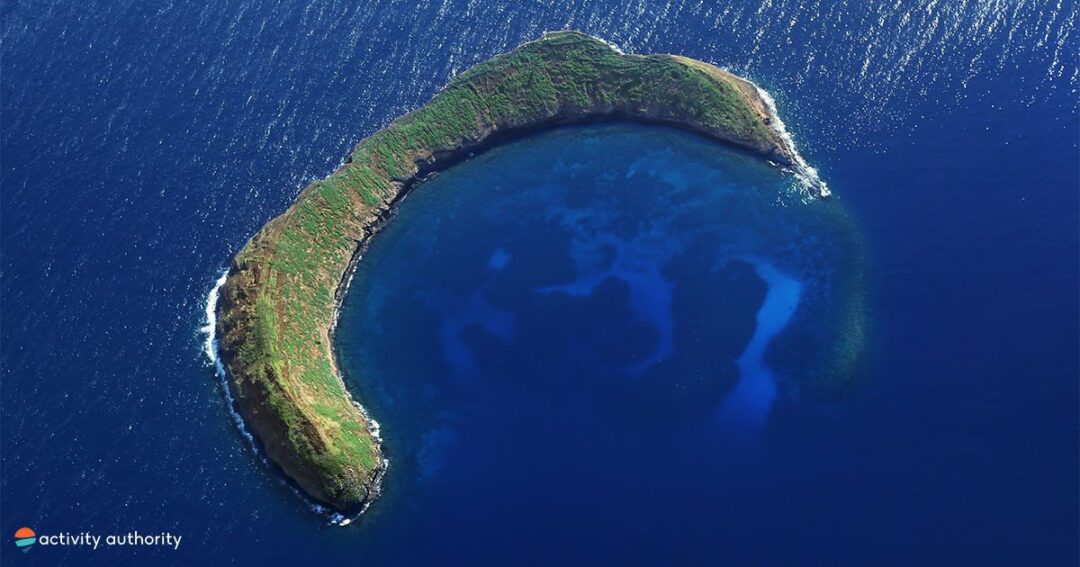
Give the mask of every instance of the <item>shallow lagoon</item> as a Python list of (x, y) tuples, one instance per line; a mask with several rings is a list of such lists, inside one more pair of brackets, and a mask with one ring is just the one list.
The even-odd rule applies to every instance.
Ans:
[(546, 551), (555, 554), (561, 544), (609, 549), (640, 527), (655, 538), (630, 547), (659, 557), (674, 544), (708, 555), (708, 541), (682, 535), (732, 521), (723, 512), (730, 488), (721, 486), (741, 452), (752, 451), (772, 412), (819, 403), (837, 379), (829, 345), (850, 322), (849, 296), (862, 291), (843, 282), (862, 280), (856, 236), (837, 203), (804, 199), (791, 178), (761, 160), (685, 133), (658, 127), (610, 124), (560, 129), (500, 147), (457, 166), (415, 188), (364, 256), (347, 296), (336, 341), (350, 387), (383, 426), (391, 463), (386, 494), (363, 520), (364, 539), (400, 541), (403, 533), (483, 555), (511, 557), (539, 537), (554, 542)]

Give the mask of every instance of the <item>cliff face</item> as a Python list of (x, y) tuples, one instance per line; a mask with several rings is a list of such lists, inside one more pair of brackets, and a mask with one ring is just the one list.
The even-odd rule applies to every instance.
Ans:
[(371, 236), (384, 214), (423, 174), (452, 164), (471, 151), (498, 141), (503, 134), (602, 117), (626, 118), (674, 125), (741, 148), (787, 166), (797, 163), (795, 151), (771, 126), (768, 108), (752, 84), (703, 62), (671, 55), (625, 56), (597, 39), (573, 31), (550, 34), (467, 70), (421, 108), (402, 117), (357, 145), (347, 163), (326, 179), (310, 184), (287, 211), (265, 225), (234, 258), (219, 303), (218, 334), (231, 388), (244, 419), (275, 463), (312, 498), (341, 510), (357, 509), (376, 496), (384, 459), (366, 417), (347, 392), (337, 367), (331, 341), (338, 297), (356, 250)]

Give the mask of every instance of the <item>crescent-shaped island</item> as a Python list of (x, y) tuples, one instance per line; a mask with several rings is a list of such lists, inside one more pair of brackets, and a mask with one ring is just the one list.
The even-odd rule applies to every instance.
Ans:
[[(336, 362), (332, 339), (339, 302), (347, 288), (349, 276), (366, 243), (388, 218), (393, 207), (419, 181), (490, 146), (537, 129), (596, 120), (624, 119), (672, 125), (760, 156), (796, 173), (808, 169), (793, 147), (765, 94), (751, 83), (704, 62), (675, 55), (626, 55), (600, 40), (577, 32), (554, 32), (466, 70), (426, 104), (360, 142), (343, 165), (327, 178), (307, 185), (287, 211), (270, 221), (245, 245), (232, 262), (217, 305), (217, 336), (228, 385), (240, 414), (271, 460), (311, 498), (338, 511), (358, 511), (377, 496), (386, 465), (376, 427), (346, 389)], [(817, 194), (828, 194), (822, 185)]]

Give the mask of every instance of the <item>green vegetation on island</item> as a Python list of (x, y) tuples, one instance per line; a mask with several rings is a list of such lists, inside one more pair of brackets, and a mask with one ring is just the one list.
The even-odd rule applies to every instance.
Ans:
[(218, 336), (230, 387), (242, 416), (270, 458), (313, 499), (340, 510), (355, 510), (377, 496), (384, 460), (370, 421), (346, 390), (334, 357), (332, 338), (338, 302), (355, 256), (397, 200), (424, 175), (450, 165), (499, 140), (532, 129), (601, 118), (619, 118), (671, 124), (752, 152), (785, 166), (797, 164), (795, 150), (772, 125), (769, 108), (752, 84), (706, 63), (674, 55), (624, 55), (598, 39), (576, 32), (555, 32), (466, 70), (423, 106), (360, 142), (346, 163), (326, 179), (308, 185), (289, 209), (265, 225), (234, 258), (218, 306)]

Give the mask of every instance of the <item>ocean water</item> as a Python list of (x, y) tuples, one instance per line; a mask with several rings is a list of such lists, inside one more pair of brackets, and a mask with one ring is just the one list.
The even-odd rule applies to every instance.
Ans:
[[(1078, 165), (1078, 8), (1074, 2), (1020, 1), (631, 3), (347, 2), (64, 2), (21, 0), (0, 3), (0, 531), (29, 526), (40, 532), (173, 533), (184, 536), (179, 550), (43, 548), (19, 554), (11, 540), (0, 543), (3, 564), (250, 563), (424, 562), (433, 556), (528, 562), (656, 559), (764, 564), (1076, 564), (1078, 540), (1078, 323), (1080, 172)], [(203, 351), (206, 297), (232, 256), (259, 226), (284, 209), (306, 182), (327, 175), (358, 140), (423, 102), (458, 71), (548, 30), (569, 27), (604, 37), (630, 52), (675, 52), (706, 60), (747, 75), (772, 93), (789, 128), (860, 231), (869, 269), (871, 354), (849, 394), (831, 402), (789, 402), (786, 388), (770, 391), (794, 364), (773, 351), (737, 350), (729, 373), (769, 377), (744, 395), (771, 408), (745, 442), (718, 443), (708, 454), (661, 442), (628, 480), (590, 475), (630, 455), (568, 447), (573, 463), (535, 458), (559, 454), (554, 446), (530, 453), (517, 437), (468, 442), (454, 426), (426, 431), (412, 472), (406, 452), (372, 515), (342, 528), (315, 513), (252, 451), (229, 415), (223, 392)], [(786, 307), (812, 290), (773, 255), (730, 263), (728, 288), (746, 298), (730, 321), (733, 344), (780, 344), (798, 322), (798, 306), (785, 322)], [(486, 296), (459, 296), (434, 290), (413, 310), (440, 324), (440, 342), (419, 346), (441, 354), (412, 363), (489, 364), (469, 355), (477, 340), (494, 349), (521, 333), (520, 322)], [(410, 478), (437, 483), (459, 463), (486, 464), (489, 479), (531, 463), (540, 468), (521, 485), (450, 512), (451, 488), (440, 502), (410, 496)], [(393, 460), (395, 435), (410, 436), (409, 424), (394, 424), (375, 382), (350, 385), (383, 420)], [(491, 271), (512, 270), (529, 255), (508, 247), (484, 251)], [(550, 285), (548, 300), (573, 303), (580, 281), (575, 270)], [(649, 411), (721, 403), (733, 397), (659, 398)], [(633, 285), (597, 283), (600, 295), (624, 293), (626, 301), (591, 307), (625, 311)], [(664, 351), (644, 348), (624, 369), (646, 373)], [(723, 473), (664, 456), (727, 463)], [(673, 482), (640, 485), (650, 466)], [(711, 485), (722, 502), (679, 488)], [(530, 388), (505, 395), (548, 395), (559, 390)], [(655, 423), (644, 415), (640, 434), (656, 436)], [(638, 284), (647, 296), (655, 288), (646, 271)], [(557, 484), (582, 470), (572, 491)], [(463, 384), (463, 393), (498, 394)], [(494, 446), (505, 459), (482, 460)], [(740, 389), (733, 375), (717, 384)]]

